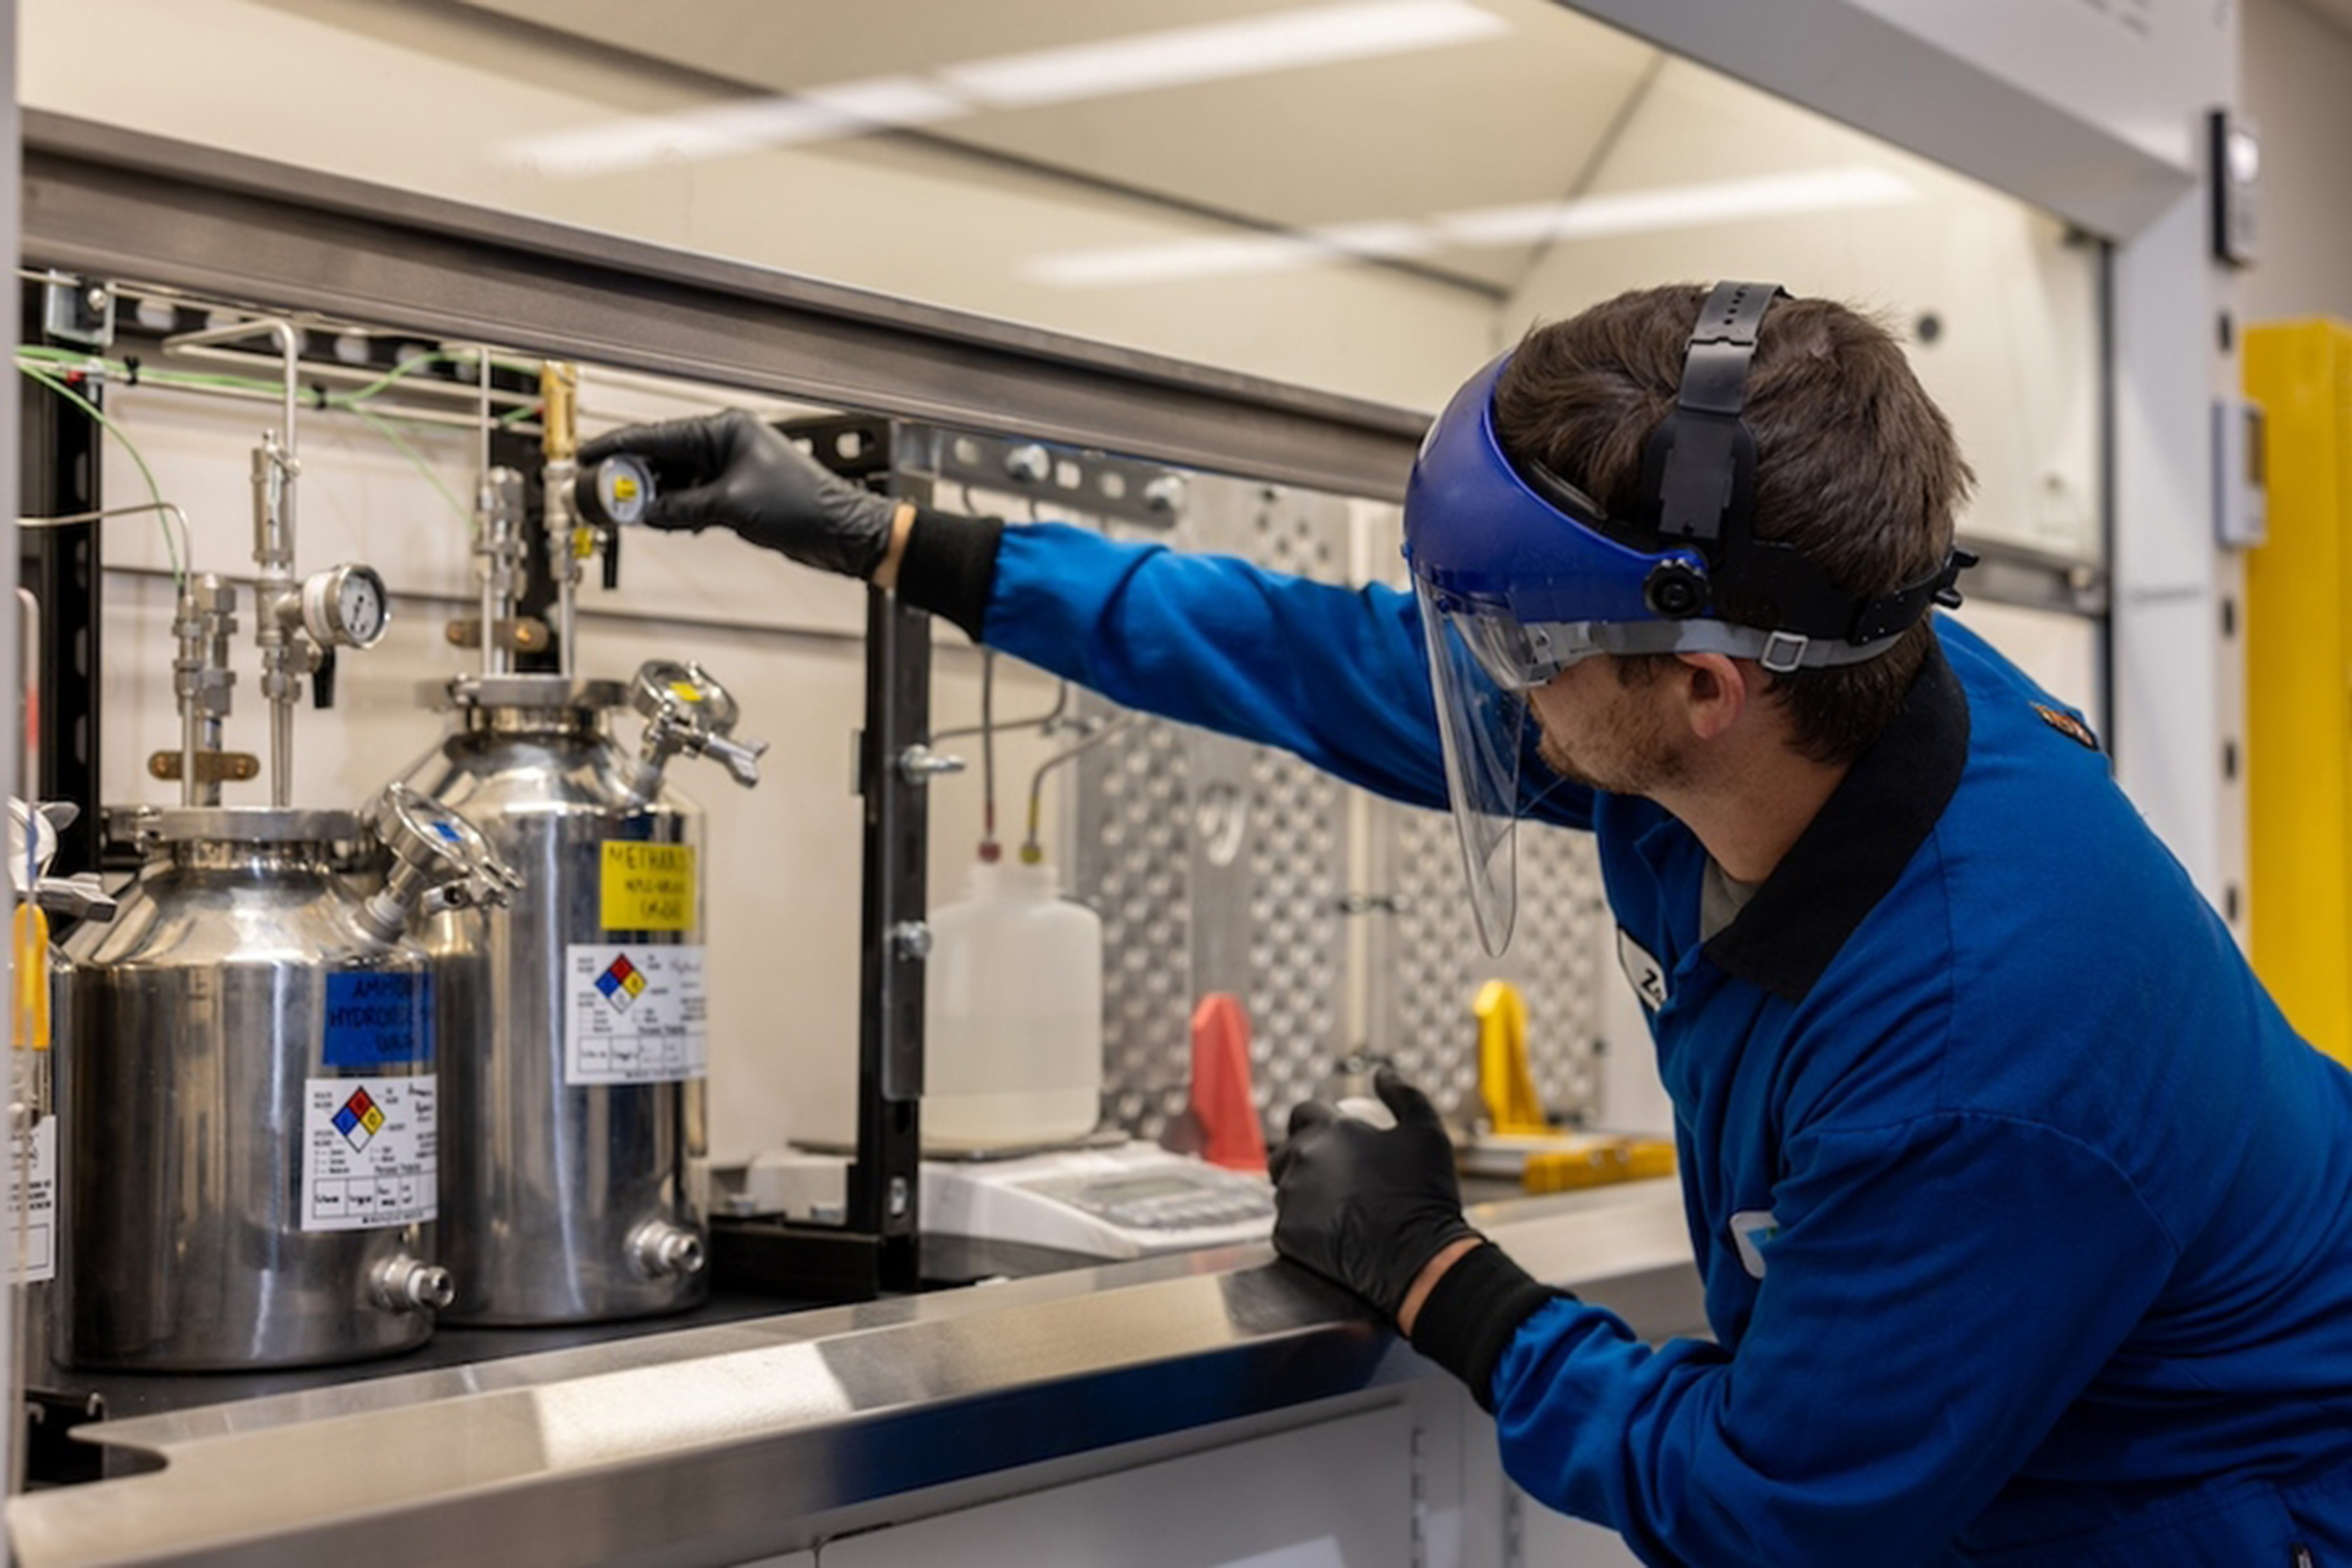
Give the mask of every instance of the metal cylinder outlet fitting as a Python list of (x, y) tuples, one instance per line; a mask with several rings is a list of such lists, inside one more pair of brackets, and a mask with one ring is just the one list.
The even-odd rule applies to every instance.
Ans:
[(696, 1231), (667, 1220), (655, 1219), (643, 1223), (630, 1235), (629, 1247), (633, 1261), (648, 1276), (658, 1278), (673, 1276), (690, 1277), (700, 1273), (706, 1266), (707, 1253), (701, 1237)]
[(394, 1312), (437, 1311), (448, 1306), (455, 1298), (455, 1283), (447, 1268), (398, 1255), (383, 1262), (374, 1272), (373, 1295), (377, 1305)]

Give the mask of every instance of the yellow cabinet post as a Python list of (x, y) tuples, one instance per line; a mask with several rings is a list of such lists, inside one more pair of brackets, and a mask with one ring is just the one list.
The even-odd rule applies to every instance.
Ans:
[(2352, 1063), (2352, 328), (2325, 320), (2257, 326), (2245, 332), (2243, 364), (2247, 393), (2264, 411), (2269, 539), (2247, 556), (2245, 606), (2251, 945), (2255, 968), (2299, 1033), (2335, 1058)]

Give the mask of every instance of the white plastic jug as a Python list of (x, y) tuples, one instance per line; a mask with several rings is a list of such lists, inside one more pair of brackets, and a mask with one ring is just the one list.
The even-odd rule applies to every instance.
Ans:
[(992, 1148), (1077, 1139), (1094, 1131), (1098, 1118), (1102, 1079), (1102, 954), (1100, 920), (1085, 906), (1058, 897), (1052, 871), (1045, 866), (981, 863), (973, 867), (966, 898), (930, 913), (933, 943), (926, 966), (925, 1075), (922, 1127), (925, 1143), (951, 1147)]

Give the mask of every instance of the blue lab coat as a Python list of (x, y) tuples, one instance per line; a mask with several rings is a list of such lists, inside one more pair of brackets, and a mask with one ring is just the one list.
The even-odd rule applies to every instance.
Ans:
[[(1939, 645), (1901, 712), (1730, 926), (1700, 940), (1701, 844), (1648, 801), (1561, 787), (1544, 799), (1546, 816), (1594, 832), (1628, 973), (1640, 983), (1675, 1119), (1685, 1206), (1715, 1342), (1644, 1345), (1612, 1313), (1552, 1291), (1439, 1289), (1414, 1337), (1475, 1342), (1480, 1314), (1508, 1313), (1471, 1386), (1496, 1415), (1507, 1469), (1539, 1500), (1618, 1530), (1645, 1561), (1661, 1563), (2352, 1564), (2352, 1077), (2296, 1037), (2187, 875), (2142, 822), (2080, 721), (1964, 627), (1940, 618)], [(900, 588), (1004, 650), (1136, 707), (1284, 749), (1386, 796), (1442, 807), (1445, 793), (1418, 620), (1408, 595), (1339, 588), (1055, 526), (955, 529), (919, 522)]]

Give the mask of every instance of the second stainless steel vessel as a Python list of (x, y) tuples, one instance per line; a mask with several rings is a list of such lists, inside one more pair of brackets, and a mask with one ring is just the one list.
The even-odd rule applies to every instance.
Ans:
[[(487, 967), (474, 971), (475, 932), (449, 921), (427, 931), (427, 946), (450, 965), (439, 983), (443, 1029), (479, 1042), (443, 1066), (441, 1244), (457, 1287), (445, 1320), (500, 1325), (596, 1321), (680, 1310), (706, 1295), (703, 1193), (707, 1002), (703, 938), (701, 812), (662, 783), (664, 764), (678, 752), (712, 755), (746, 785), (756, 782), (758, 745), (732, 741), (733, 701), (693, 665), (650, 663), (633, 686), (547, 675), (466, 676), (446, 689), (456, 720), (442, 743), (410, 772), (408, 782), (467, 815), (525, 882), (515, 901), (488, 917)], [(613, 736), (609, 716), (626, 702), (645, 715), (646, 729), (634, 755)]]

